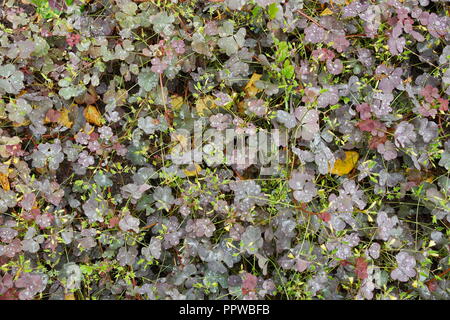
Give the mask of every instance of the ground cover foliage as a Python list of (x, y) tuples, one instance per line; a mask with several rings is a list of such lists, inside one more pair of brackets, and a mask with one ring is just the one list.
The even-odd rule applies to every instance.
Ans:
[[(132, 1), (128, 0), (4, 0), (0, 10), (0, 299), (449, 299), (450, 145), (448, 102), (450, 79), (449, 10), (446, 1), (418, 0), (317, 0)], [(172, 139), (177, 129), (193, 130), (198, 123), (220, 131), (229, 129), (246, 136), (277, 129), (289, 137), (276, 147), (286, 155), (271, 175), (260, 175), (261, 166), (217, 163), (205, 156), (201, 163), (178, 165), (173, 158), (179, 145)], [(202, 152), (215, 153), (213, 141)]]

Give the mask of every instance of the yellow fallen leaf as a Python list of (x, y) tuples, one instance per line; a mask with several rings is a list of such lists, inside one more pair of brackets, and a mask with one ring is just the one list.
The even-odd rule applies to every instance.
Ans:
[(58, 121), (57, 119), (58, 124), (62, 125), (70, 129), (72, 127), (73, 123), (69, 118), (69, 111), (67, 108), (63, 108), (60, 112), (60, 115)]
[(187, 175), (185, 176), (196, 176), (200, 173), (202, 169), (200, 165), (196, 164), (194, 164), (194, 168), (192, 168), (193, 166), (191, 165), (187, 168), (182, 171)]
[(84, 112), (83, 113), (86, 120), (88, 122), (97, 126), (102, 126), (102, 123), (103, 121), (100, 113), (96, 107), (92, 105), (88, 105), (84, 110)]
[(333, 13), (333, 11), (328, 8), (325, 9), (325, 11), (324, 9), (320, 15), (321, 16), (325, 16), (332, 15)]
[(32, 122), (28, 120), (25, 120), (25, 121), (21, 123), (13, 122), (13, 127), (16, 127), (27, 126)]
[(331, 170), (331, 173), (334, 174), (341, 176), (349, 173), (355, 166), (359, 158), (359, 154), (357, 152), (353, 151), (346, 151), (345, 153), (345, 157), (343, 160), (339, 159), (335, 160), (334, 166)]
[(197, 113), (199, 116), (203, 116), (207, 115), (211, 113), (211, 109), (217, 108), (217, 106), (214, 102), (214, 98), (212, 96), (208, 95), (207, 96), (200, 98), (196, 101), (196, 109)]
[(184, 102), (184, 98), (182, 96), (174, 95), (172, 96), (171, 97), (171, 101), (172, 109), (177, 110), (179, 110)]
[(0, 172), (0, 184), (5, 191), (6, 191), (10, 190), (10, 186), (8, 178), (8, 176)]
[(64, 300), (76, 300), (74, 293), (66, 293), (64, 296)]
[(255, 82), (259, 80), (262, 76), (261, 74), (253, 73), (250, 79), (244, 88), (244, 90), (248, 97), (253, 97), (262, 89), (258, 89), (255, 85)]

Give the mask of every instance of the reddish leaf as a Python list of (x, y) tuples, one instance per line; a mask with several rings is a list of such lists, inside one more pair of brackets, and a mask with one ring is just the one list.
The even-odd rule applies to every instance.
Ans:
[(370, 132), (374, 131), (374, 130), (382, 127), (381, 121), (369, 119), (368, 120), (364, 120), (360, 121), (357, 125), (361, 131), (365, 131)]
[(51, 109), (49, 109), (46, 115), (46, 118), (51, 122), (57, 122), (60, 117), (61, 113), (57, 110)]
[(432, 103), (434, 99), (436, 99), (440, 97), (438, 89), (430, 85), (428, 85), (420, 91), (420, 94), (424, 97), (427, 102)]
[(249, 273), (247, 273), (244, 280), (243, 279), (242, 288), (242, 292), (244, 295), (249, 293), (251, 291), (255, 290), (257, 283), (257, 277)]
[(120, 219), (117, 217), (112, 217), (109, 221), (109, 226), (107, 227), (112, 228), (113, 228), (117, 225), (118, 225)]
[(369, 149), (373, 149), (371, 150), (377, 149), (378, 145), (381, 144), (385, 143), (387, 141), (387, 137), (386, 135), (381, 137), (377, 136), (374, 136), (370, 139), (369, 144)]
[(439, 98), (437, 99), (440, 104), (439, 110), (444, 111), (448, 111), (449, 101), (448, 99)]
[(66, 41), (68, 45), (72, 47), (79, 43), (81, 38), (82, 37), (78, 34), (73, 33), (66, 36)]
[(330, 221), (331, 217), (331, 214), (327, 212), (324, 212), (319, 214), (319, 218), (325, 222), (326, 222)]
[(426, 284), (430, 292), (432, 292), (436, 291), (436, 290), (438, 287), (438, 285), (436, 281), (431, 281), (427, 283)]
[(20, 144), (17, 144), (13, 145), (6, 145), (6, 150), (10, 155), (17, 156), (23, 156), (25, 153), (26, 152), (21, 149), (21, 145)]
[(356, 259), (355, 270), (355, 274), (356, 274), (358, 278), (362, 280), (367, 278), (368, 276), (367, 270), (368, 264), (363, 257), (359, 257)]
[(16, 289), (14, 288), (10, 288), (2, 295), (0, 295), (0, 300), (19, 300), (18, 295), (18, 293)]

